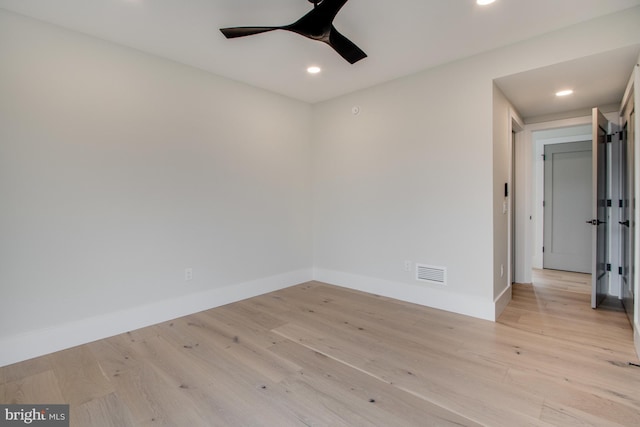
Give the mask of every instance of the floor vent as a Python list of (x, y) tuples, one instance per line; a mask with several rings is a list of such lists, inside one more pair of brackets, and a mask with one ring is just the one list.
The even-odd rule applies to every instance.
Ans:
[(416, 280), (430, 283), (442, 285), (446, 285), (446, 267), (441, 267), (418, 264), (416, 264)]

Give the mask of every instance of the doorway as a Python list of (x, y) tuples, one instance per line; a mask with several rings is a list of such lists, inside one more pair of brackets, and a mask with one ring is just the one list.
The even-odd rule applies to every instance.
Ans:
[[(563, 120), (533, 125), (527, 130), (530, 156), (528, 161), (531, 165), (531, 177), (530, 184), (532, 191), (530, 198), (531, 234), (532, 248), (530, 269), (545, 269), (545, 255), (563, 252), (562, 247), (550, 248), (545, 243), (545, 208), (548, 208), (547, 203), (551, 196), (545, 197), (545, 151), (546, 149), (548, 162), (553, 161), (551, 154), (555, 151), (560, 152), (557, 157), (561, 158), (566, 155), (561, 153), (562, 149), (553, 146), (570, 147), (575, 143), (582, 144), (587, 140), (589, 145), (592, 139), (591, 118), (586, 116), (577, 119)], [(584, 232), (590, 233), (590, 229), (586, 222), (591, 216), (590, 206), (586, 213), (573, 215), (587, 215), (583, 217), (568, 219), (573, 221), (572, 227), (581, 227)], [(591, 160), (591, 152), (582, 153), (583, 158), (576, 162), (582, 162), (584, 171), (584, 163)], [(549, 265), (548, 259), (546, 268), (564, 268), (561, 266)], [(586, 244), (590, 255), (591, 242), (589, 233), (589, 240)], [(587, 190), (591, 192), (591, 184), (589, 180)], [(558, 202), (557, 207), (561, 207), (562, 200)], [(591, 166), (590, 162), (588, 165), (590, 174)], [(584, 175), (579, 181), (585, 180)], [(561, 161), (556, 164), (561, 166)], [(573, 186), (570, 182), (566, 185)], [(582, 271), (590, 272), (590, 269)], [(582, 151), (581, 147), (578, 151)]]
[(592, 141), (582, 141), (546, 145), (544, 149), (544, 200), (543, 268), (584, 273), (591, 273), (591, 227), (585, 223), (591, 217), (592, 195)]
[[(617, 130), (608, 123), (617, 123), (618, 113), (614, 112), (605, 117), (594, 108), (593, 116), (542, 124), (531, 130), (531, 140), (535, 154), (533, 179), (535, 183), (534, 208), (534, 239), (539, 245), (533, 258), (532, 268), (579, 272), (591, 275), (596, 282), (592, 306), (597, 306), (608, 294), (618, 297), (617, 288), (610, 288), (610, 280), (614, 271), (618, 272), (617, 257), (612, 264), (609, 256), (616, 257), (617, 253), (609, 253), (609, 238), (610, 228), (618, 225), (618, 220), (613, 221), (611, 212), (618, 207), (617, 196), (613, 207), (611, 187), (606, 181), (596, 180), (593, 171), (595, 167), (594, 162), (598, 161), (598, 178), (610, 179), (609, 172), (619, 168), (609, 155), (610, 147), (608, 134)], [(582, 251), (582, 266), (572, 266), (570, 243), (581, 242), (579, 246)], [(576, 237), (570, 232), (572, 228), (582, 229), (582, 236)], [(575, 201), (581, 192), (584, 196), (585, 203)], [(581, 203), (584, 208), (576, 214), (576, 209)], [(562, 209), (570, 213), (563, 216)], [(593, 153), (597, 146), (598, 150), (597, 156)], [(591, 256), (590, 262), (584, 259)], [(592, 123), (599, 124), (595, 128)]]

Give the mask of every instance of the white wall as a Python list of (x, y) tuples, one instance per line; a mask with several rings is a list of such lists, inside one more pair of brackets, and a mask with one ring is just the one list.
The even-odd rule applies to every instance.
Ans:
[[(432, 69), (404, 78), (316, 105), (314, 109), (314, 257), (317, 279), (489, 319), (495, 318), (497, 292), (504, 287), (504, 279), (496, 275), (502, 265), (508, 265), (505, 225), (500, 220), (495, 228), (494, 215), (501, 216), (505, 166), (503, 162), (510, 160), (506, 145), (494, 135), (493, 120), (493, 80), (500, 77), (638, 43), (640, 39), (640, 7), (578, 25), (521, 43)], [(448, 286), (442, 287), (415, 282), (412, 272), (404, 271), (404, 260), (448, 267)], [(356, 104), (363, 111), (355, 117), (350, 111)], [(495, 111), (504, 111), (505, 103)]]
[[(483, 84), (460, 63), (439, 68), (317, 105), (314, 111), (314, 256), (317, 279), (486, 318), (492, 298), (486, 284), (492, 282), (492, 193), (491, 108), (477, 109), (479, 100), (486, 100), (485, 106), (491, 106), (492, 84)], [(448, 283), (447, 287), (416, 283), (413, 271), (404, 271), (404, 260), (447, 268)], [(360, 106), (362, 112), (355, 117), (351, 112), (354, 105)]]
[[(194, 69), (0, 10), (0, 277), (0, 364), (122, 331), (311, 279), (311, 195), (310, 156), (311, 106)], [(51, 338), (47, 348), (18, 349)], [(193, 268), (193, 281), (185, 282), (183, 270)]]

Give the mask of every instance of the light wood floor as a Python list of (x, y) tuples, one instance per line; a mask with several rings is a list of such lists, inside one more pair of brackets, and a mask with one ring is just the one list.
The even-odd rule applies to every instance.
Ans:
[(580, 292), (579, 275), (553, 278), (554, 272), (537, 272), (533, 282), (541, 286), (515, 285), (512, 300), (497, 324), (314, 282), (309, 283), (49, 355), (0, 369), (0, 403), (69, 403), (73, 427), (114, 426), (450, 426), (603, 425), (640, 426), (640, 368), (628, 364), (638, 362), (633, 349), (631, 329), (623, 312), (614, 306), (592, 311), (587, 292)]
[(545, 269), (533, 269), (532, 274), (533, 282), (536, 288), (544, 288), (591, 295), (592, 284), (591, 283), (591, 274), (587, 274), (555, 270)]

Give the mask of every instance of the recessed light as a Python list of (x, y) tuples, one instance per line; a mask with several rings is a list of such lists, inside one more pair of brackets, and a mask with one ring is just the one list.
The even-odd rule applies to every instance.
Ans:
[(482, 6), (491, 4), (492, 3), (496, 1), (494, 0), (476, 0), (477, 4)]
[(567, 89), (569, 90), (563, 90), (558, 92), (557, 91), (555, 95), (558, 97), (562, 97), (567, 96), (573, 94), (573, 90)]
[(320, 73), (321, 69), (320, 67), (316, 66), (311, 66), (307, 68), (307, 72), (310, 74), (316, 74)]

